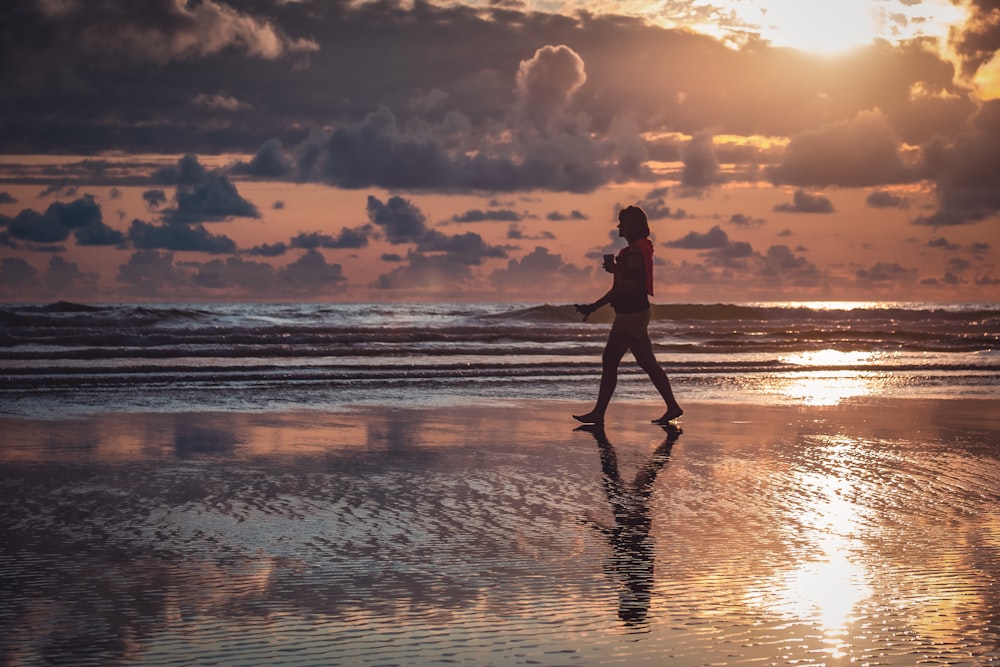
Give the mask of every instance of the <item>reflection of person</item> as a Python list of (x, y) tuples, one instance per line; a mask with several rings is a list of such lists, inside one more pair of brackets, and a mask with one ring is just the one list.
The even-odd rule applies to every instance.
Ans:
[(618, 366), (626, 351), (631, 351), (639, 366), (647, 373), (666, 404), (666, 412), (652, 422), (664, 424), (681, 416), (683, 412), (673, 395), (669, 380), (655, 358), (647, 329), (650, 319), (650, 307), (648, 296), (653, 295), (653, 245), (648, 239), (650, 232), (646, 215), (640, 207), (630, 206), (619, 212), (618, 234), (629, 242), (616, 258), (606, 256), (604, 269), (614, 275), (612, 287), (603, 297), (591, 304), (576, 306), (577, 310), (587, 316), (609, 302), (615, 311), (615, 318), (603, 353), (601, 382), (595, 408), (585, 415), (573, 415), (579, 421), (592, 424), (602, 424), (608, 406), (617, 384)]
[(619, 618), (628, 625), (642, 625), (648, 613), (654, 581), (654, 545), (649, 534), (652, 522), (649, 504), (653, 484), (657, 474), (668, 461), (672, 447), (682, 431), (673, 424), (663, 425), (668, 435), (643, 467), (638, 470), (631, 487), (626, 486), (620, 475), (615, 449), (608, 440), (601, 425), (579, 427), (591, 433), (599, 445), (604, 487), (616, 523), (610, 527), (591, 522), (608, 540), (613, 550), (607, 568), (619, 578)]

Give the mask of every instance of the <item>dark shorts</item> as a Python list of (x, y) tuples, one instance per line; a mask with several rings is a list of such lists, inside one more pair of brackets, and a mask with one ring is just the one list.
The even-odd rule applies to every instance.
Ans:
[(650, 321), (650, 308), (641, 311), (632, 313), (617, 313), (612, 326), (611, 333), (623, 335), (630, 338), (640, 338), (647, 335), (647, 328)]

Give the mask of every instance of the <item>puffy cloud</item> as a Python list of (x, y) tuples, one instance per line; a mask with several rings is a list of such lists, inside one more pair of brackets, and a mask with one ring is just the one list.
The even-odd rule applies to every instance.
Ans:
[(233, 174), (242, 174), (264, 178), (271, 178), (280, 179), (290, 176), (294, 171), (294, 159), (284, 149), (282, 142), (278, 139), (271, 138), (259, 147), (254, 156), (249, 162), (238, 162), (230, 169)]
[(869, 268), (858, 269), (855, 275), (857, 284), (862, 287), (869, 288), (896, 288), (909, 285), (915, 282), (918, 276), (918, 270), (906, 268), (897, 263), (891, 262), (879, 262)]
[(422, 211), (410, 201), (398, 196), (392, 196), (384, 203), (376, 197), (370, 195), (367, 199), (366, 207), (369, 220), (384, 231), (389, 242), (395, 244), (417, 242), (427, 234), (426, 217)]
[(767, 223), (765, 219), (757, 218), (741, 213), (731, 214), (728, 223), (738, 227), (744, 227), (742, 228), (761, 226)]
[(98, 283), (99, 277), (97, 273), (91, 272), (83, 273), (77, 263), (68, 261), (59, 255), (50, 258), (47, 270), (44, 279), (45, 284), (52, 293), (66, 296), (86, 293), (92, 295)]
[(36, 287), (38, 279), (38, 270), (30, 263), (20, 257), (5, 257), (0, 260), (0, 292), (13, 295), (21, 295), (25, 289)]
[(172, 224), (154, 225), (135, 218), (131, 224), (127, 238), (136, 249), (163, 249), (167, 250), (201, 252), (216, 254), (231, 254), (237, 251), (236, 243), (226, 236), (212, 234), (202, 225)]
[(418, 252), (410, 252), (407, 256), (407, 263), (394, 269), (388, 273), (380, 276), (371, 286), (378, 289), (389, 290), (412, 290), (448, 294), (469, 280), (471, 276), (470, 265), (453, 255), (449, 254), (426, 255)]
[(186, 154), (180, 158), (176, 164), (161, 167), (154, 171), (151, 178), (154, 183), (165, 185), (184, 186), (192, 186), (205, 182), (208, 176), (208, 172), (201, 164), (195, 154)]
[(331, 290), (342, 290), (347, 279), (343, 274), (342, 265), (336, 263), (330, 264), (318, 250), (309, 249), (296, 260), (278, 271), (277, 276), (278, 282), (283, 286), (299, 292), (307, 292), (315, 294), (321, 294)]
[(936, 227), (975, 223), (1000, 213), (1000, 99), (983, 103), (979, 112), (971, 118), (966, 128), (950, 142), (940, 139), (929, 143), (923, 148), (929, 171), (935, 182), (938, 208), (932, 215), (915, 218), (914, 224)]
[(218, 174), (208, 174), (202, 182), (194, 185), (178, 187), (175, 197), (176, 207), (163, 210), (164, 220), (171, 223), (187, 223), (219, 221), (232, 217), (244, 217), (259, 218), (260, 214), (256, 206), (241, 196), (234, 185), (226, 176)]
[(134, 252), (125, 264), (119, 266), (117, 280), (124, 285), (128, 293), (140, 296), (160, 296), (171, 293), (188, 283), (188, 273), (174, 265), (172, 253), (148, 249)]
[(530, 59), (521, 61), (516, 77), (516, 91), (518, 111), (538, 126), (545, 128), (562, 119), (574, 94), (583, 86), (587, 78), (583, 59), (570, 47), (563, 45), (554, 46), (548, 45), (538, 49)]
[(938, 237), (928, 241), (926, 245), (928, 247), (946, 250), (957, 250), (961, 247), (956, 244), (949, 242), (945, 237)]
[(834, 212), (834, 208), (829, 199), (824, 196), (817, 194), (811, 194), (802, 190), (798, 190), (793, 194), (793, 203), (782, 203), (774, 206), (773, 210), (777, 212), (792, 213), (828, 214)]
[(715, 225), (707, 233), (701, 233), (694, 231), (679, 239), (667, 242), (663, 245), (674, 248), (701, 250), (727, 248), (731, 243), (728, 234), (719, 226)]
[(57, 202), (51, 203), (43, 213), (30, 209), (23, 209), (16, 217), (7, 219), (7, 229), (10, 237), (35, 243), (49, 244), (65, 241), (72, 232), (80, 245), (117, 245), (124, 241), (124, 236), (119, 232), (104, 225), (101, 209), (92, 195), (88, 194), (69, 203)]
[(5, 191), (0, 191), (0, 204), (12, 204), (17, 202), (18, 200), (9, 193)]
[(502, 247), (486, 244), (479, 234), (472, 232), (454, 235), (446, 235), (433, 230), (425, 234), (418, 244), (417, 250), (424, 253), (435, 252), (443, 252), (460, 262), (472, 265), (480, 265), (485, 258), (507, 258), (507, 252)]
[(567, 214), (559, 211), (552, 211), (546, 214), (546, 219), (550, 221), (560, 221), (573, 220), (580, 221), (590, 219), (586, 215), (578, 210), (574, 209)]
[(545, 285), (547, 290), (566, 289), (578, 290), (582, 286), (588, 286), (593, 273), (590, 269), (583, 269), (564, 261), (561, 255), (552, 253), (544, 246), (537, 246), (533, 251), (519, 259), (511, 259), (505, 268), (494, 271), (490, 277), (490, 282), (502, 291), (513, 294), (529, 292), (536, 293), (539, 285)]
[(767, 168), (766, 172), (774, 183), (804, 186), (834, 186), (857, 187), (895, 183), (914, 180), (917, 174), (905, 167), (899, 148), (899, 140), (885, 115), (878, 110), (859, 113), (854, 119), (826, 125), (814, 130), (808, 130), (793, 136), (785, 151), (780, 164)]

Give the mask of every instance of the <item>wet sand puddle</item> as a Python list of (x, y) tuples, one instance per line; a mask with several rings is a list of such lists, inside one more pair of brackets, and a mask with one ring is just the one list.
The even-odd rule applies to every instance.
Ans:
[(337, 415), (109, 415), (49, 425), (21, 420), (5, 422), (7, 441), (0, 449), (0, 647), (4, 664), (427, 665), (1000, 664), (1000, 439), (982, 404), (904, 402), (876, 408), (784, 409), (711, 406), (712, 422), (690, 409), (682, 433), (649, 426), (643, 406), (621, 406), (605, 430), (575, 431), (565, 421), (544, 419), (551, 406), (536, 409), (366, 410)]

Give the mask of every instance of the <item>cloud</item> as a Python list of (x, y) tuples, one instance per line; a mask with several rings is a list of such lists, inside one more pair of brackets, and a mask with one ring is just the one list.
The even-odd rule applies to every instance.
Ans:
[(38, 270), (24, 259), (17, 257), (5, 257), (0, 259), (0, 291), (13, 295), (19, 295), (27, 288), (33, 288), (38, 282)]
[(590, 218), (578, 210), (575, 209), (570, 211), (570, 213), (566, 214), (559, 211), (552, 211), (546, 214), (546, 218), (547, 220), (556, 222), (570, 220), (582, 221)]
[(174, 224), (221, 221), (233, 217), (242, 217), (259, 218), (260, 214), (256, 206), (239, 195), (236, 187), (226, 176), (219, 174), (207, 174), (202, 182), (192, 185), (179, 185), (175, 195), (175, 207), (163, 209), (163, 218), (166, 222)]
[(196, 155), (190, 153), (181, 157), (175, 165), (169, 165), (158, 168), (151, 176), (151, 180), (155, 183), (163, 185), (185, 186), (192, 186), (205, 182), (208, 176), (208, 172), (201, 164)]
[[(646, 214), (649, 221), (668, 219), (679, 220), (687, 218), (687, 212), (683, 209), (674, 209), (666, 205), (666, 200), (662, 197), (648, 198), (636, 202), (636, 205), (643, 209)], [(618, 212), (624, 207), (620, 204), (615, 204), (616, 217)]]
[(467, 282), (471, 276), (470, 265), (453, 255), (449, 254), (426, 255), (422, 253), (412, 251), (406, 256), (407, 263), (379, 277), (371, 286), (383, 290), (412, 290), (447, 294), (453, 292), (455, 288)]
[(142, 192), (142, 197), (149, 209), (155, 209), (161, 206), (167, 202), (167, 197), (165, 192), (161, 189), (150, 189)]
[(494, 221), (516, 222), (524, 219), (522, 215), (510, 209), (490, 209), (485, 211), (477, 209), (471, 209), (460, 214), (456, 214), (451, 217), (451, 222), (470, 223)]
[(17, 203), (18, 200), (6, 191), (0, 191), (0, 204), (10, 204)]
[(353, 228), (345, 227), (335, 236), (315, 232), (309, 233), (300, 233), (291, 239), (290, 246), (294, 248), (311, 249), (325, 248), (330, 249), (359, 249), (367, 246), (371, 237), (375, 234), (375, 226), (367, 224)]
[(825, 125), (817, 129), (804, 131), (792, 137), (779, 164), (764, 170), (774, 183), (801, 186), (831, 186), (860, 187), (912, 181), (918, 175), (905, 167), (899, 148), (899, 140), (885, 115), (878, 109), (859, 113), (854, 119)]
[(173, 292), (188, 283), (188, 274), (174, 265), (172, 253), (149, 249), (135, 251), (125, 264), (119, 266), (117, 279), (125, 288), (128, 293), (139, 296), (162, 296)]
[(259, 58), (274, 59), (288, 52), (310, 52), (318, 47), (311, 40), (290, 38), (268, 20), (235, 9), (227, 3), (210, 0), (192, 3), (169, 0), (151, 0), (140, 3), (124, 3), (107, 0), (62, 0), (58, 3), (27, 0), (10, 0), (17, 8), (18, 27), (26, 33), (24, 39), (33, 39), (31, 55), (45, 63), (58, 52), (69, 63), (85, 62), (95, 65), (109, 64), (119, 59), (134, 63), (164, 64), (172, 60), (188, 60), (207, 57), (229, 49)]
[(945, 237), (938, 237), (928, 241), (926, 245), (928, 247), (946, 250), (957, 250), (961, 247), (956, 244), (949, 242)]
[(766, 224), (766, 220), (761, 218), (757, 218), (741, 213), (731, 214), (728, 223), (738, 227), (742, 227), (744, 228), (761, 226)]
[(1000, 211), (1000, 99), (983, 102), (980, 110), (969, 122), (962, 132), (950, 141), (939, 139), (928, 143), (923, 149), (929, 172), (935, 182), (938, 207), (933, 214), (916, 218), (912, 223), (934, 227), (972, 224), (997, 215)]
[(681, 151), (683, 166), (681, 177), (681, 182), (684, 187), (695, 189), (702, 189), (721, 182), (719, 163), (714, 151), (714, 139), (711, 133), (705, 132), (697, 132)]
[(253, 247), (246, 251), (250, 256), (273, 257), (282, 256), (288, 252), (289, 246), (283, 242), (271, 244), (265, 243)]
[(578, 289), (582, 286), (588, 286), (593, 273), (590, 269), (583, 269), (564, 261), (561, 255), (553, 253), (543, 246), (537, 246), (533, 251), (519, 259), (511, 259), (505, 268), (494, 271), (490, 276), (490, 283), (503, 291), (511, 294), (529, 292), (537, 294), (538, 285), (545, 285), (547, 291)]
[(855, 276), (857, 285), (866, 288), (897, 288), (915, 283), (919, 272), (915, 269), (904, 268), (900, 264), (892, 262), (879, 262), (869, 268), (857, 270)]
[(228, 96), (221, 94), (213, 94), (199, 93), (194, 99), (192, 103), (196, 106), (212, 109), (231, 112), (241, 111), (245, 111), (253, 109), (252, 105), (238, 100), (234, 97)]
[(540, 128), (549, 128), (563, 119), (573, 95), (583, 86), (587, 78), (583, 59), (570, 47), (563, 45), (548, 45), (538, 49), (530, 59), (521, 61), (516, 76), (517, 111)]
[(231, 173), (247, 175), (263, 178), (281, 179), (288, 177), (294, 173), (294, 159), (284, 149), (282, 142), (278, 139), (272, 138), (262, 144), (257, 150), (253, 158), (248, 162), (239, 161), (230, 169)]
[(817, 194), (811, 194), (802, 190), (798, 190), (793, 194), (793, 203), (785, 203), (774, 205), (773, 210), (777, 212), (791, 213), (828, 214), (834, 212), (833, 204), (824, 196)]
[(726, 232), (719, 226), (715, 225), (707, 233), (701, 233), (693, 231), (680, 239), (669, 241), (664, 244), (667, 247), (700, 250), (725, 248), (729, 246), (731, 242)]
[(879, 190), (869, 194), (866, 200), (867, 205), (873, 208), (893, 208), (904, 209), (909, 207), (910, 203), (909, 199), (885, 190)]
[(195, 270), (191, 280), (194, 285), (212, 290), (235, 290), (242, 293), (258, 295), (273, 293), (276, 271), (270, 263), (247, 261), (234, 256), (224, 259), (216, 259), (203, 263), (193, 263), (189, 266)]
[(87, 194), (69, 203), (57, 202), (51, 203), (43, 213), (30, 209), (24, 209), (13, 218), (5, 218), (8, 233), (12, 238), (42, 244), (59, 243), (67, 240), (72, 232), (79, 245), (116, 245), (123, 242), (124, 237), (121, 233), (106, 226), (103, 221), (101, 209), (92, 195)]
[(487, 244), (479, 234), (472, 232), (454, 235), (446, 235), (433, 230), (428, 232), (421, 238), (417, 248), (422, 253), (436, 252), (443, 252), (460, 262), (471, 265), (478, 265), (488, 258), (507, 258), (507, 253), (504, 248)]
[(376, 197), (368, 195), (366, 207), (369, 220), (384, 231), (389, 242), (395, 244), (418, 242), (427, 234), (426, 217), (423, 212), (410, 201), (398, 196), (392, 196), (384, 203)]
[(306, 292), (320, 294), (332, 289), (337, 290), (342, 289), (347, 280), (342, 271), (342, 265), (335, 263), (327, 263), (324, 257), (318, 250), (309, 249), (296, 260), (278, 271), (277, 275), (279, 283), (283, 286), (299, 292)]
[(237, 251), (236, 243), (227, 236), (212, 234), (202, 225), (172, 224), (154, 225), (135, 218), (131, 224), (127, 237), (135, 249), (160, 249), (178, 251), (202, 252), (214, 254), (231, 254)]
[(59, 255), (50, 258), (47, 270), (44, 278), (44, 282), (49, 291), (55, 294), (70, 295), (86, 293), (92, 296), (99, 281), (99, 274), (92, 272), (82, 272), (77, 263), (68, 261)]

